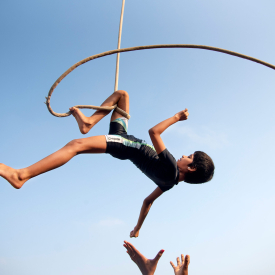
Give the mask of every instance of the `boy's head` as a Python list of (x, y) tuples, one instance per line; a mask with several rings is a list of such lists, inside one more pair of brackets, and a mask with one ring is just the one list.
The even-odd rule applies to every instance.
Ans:
[(198, 184), (199, 183), (203, 183), (211, 180), (213, 177), (215, 167), (213, 162), (211, 158), (205, 153), (200, 151), (196, 151), (195, 153), (187, 157), (188, 156), (184, 156), (179, 160), (177, 161), (177, 165), (181, 173), (185, 175), (183, 180), (188, 183)]

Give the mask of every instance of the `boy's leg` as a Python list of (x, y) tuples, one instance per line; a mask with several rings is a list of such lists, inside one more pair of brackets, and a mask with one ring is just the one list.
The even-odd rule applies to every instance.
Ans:
[(20, 169), (14, 169), (3, 164), (0, 164), (0, 175), (8, 181), (14, 187), (18, 189), (21, 188), (24, 183), (31, 178), (46, 172), (57, 168), (63, 165), (67, 162), (72, 158), (78, 154), (87, 153), (106, 153), (106, 141), (105, 136), (95, 136), (93, 137), (85, 138), (72, 141), (59, 150), (36, 163), (26, 168)]
[[(88, 133), (92, 127), (96, 124), (104, 117), (110, 113), (110, 111), (98, 110), (90, 117), (86, 117), (79, 109), (72, 107), (70, 109), (77, 122), (81, 133), (84, 134)], [(112, 106), (116, 104), (117, 104), (119, 108), (123, 109), (125, 112), (129, 113), (129, 96), (127, 92), (122, 90), (119, 90), (115, 92), (104, 101), (101, 106)], [(119, 117), (123, 117), (120, 114), (115, 111), (114, 110), (111, 119), (111, 121)]]
[[(117, 103), (116, 103), (119, 108), (123, 110), (127, 113), (129, 114), (129, 96), (127, 92), (122, 90), (121, 90), (117, 92), (120, 92), (121, 94), (121, 95)], [(124, 117), (123, 116), (114, 110), (111, 117), (110, 121), (112, 121), (120, 117)]]

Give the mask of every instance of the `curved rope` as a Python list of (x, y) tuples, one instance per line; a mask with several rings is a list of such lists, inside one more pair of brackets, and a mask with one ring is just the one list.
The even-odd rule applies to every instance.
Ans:
[[(55, 116), (60, 117), (65, 117), (71, 115), (70, 111), (66, 113), (57, 113), (53, 111), (50, 105), (50, 101), (52, 94), (54, 90), (61, 81), (70, 73), (79, 66), (89, 61), (105, 56), (123, 52), (127, 52), (132, 51), (149, 49), (164, 48), (193, 48), (209, 50), (223, 53), (235, 56), (255, 62), (263, 65), (275, 70), (275, 66), (273, 65), (258, 59), (245, 55), (235, 52), (223, 49), (210, 46), (201, 45), (183, 44), (169, 44), (165, 45), (155, 45), (139, 46), (127, 48), (113, 50), (94, 55), (86, 58), (78, 62), (72, 66), (57, 79), (50, 89), (47, 97), (45, 102), (50, 113)], [(106, 109), (106, 107), (100, 107), (91, 105), (78, 105), (77, 108), (97, 109), (102, 108)], [(111, 107), (113, 110), (116, 106), (107, 107), (109, 111)], [(129, 115), (122, 110), (125, 116)]]

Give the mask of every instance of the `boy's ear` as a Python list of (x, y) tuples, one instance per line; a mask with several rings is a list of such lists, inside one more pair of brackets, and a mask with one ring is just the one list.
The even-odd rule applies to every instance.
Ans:
[(191, 173), (192, 172), (196, 171), (196, 167), (188, 167), (188, 169)]

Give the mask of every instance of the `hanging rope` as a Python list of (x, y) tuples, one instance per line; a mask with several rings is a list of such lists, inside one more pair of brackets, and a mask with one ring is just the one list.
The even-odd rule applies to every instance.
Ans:
[[(125, 4), (125, 0), (122, 1), (122, 6), (121, 13), (120, 22), (118, 38), (118, 44), (117, 49), (120, 49), (121, 41), (122, 28), (123, 22), (124, 8)], [(116, 68), (115, 80), (115, 84), (114, 91), (116, 91), (118, 90), (118, 86), (119, 70), (119, 65), (120, 53), (117, 53)]]
[[(210, 46), (199, 45), (185, 44), (169, 44), (165, 45), (155, 45), (139, 46), (121, 49), (117, 49), (105, 52), (88, 57), (78, 62), (72, 66), (57, 79), (50, 89), (48, 95), (46, 98), (46, 104), (50, 113), (55, 116), (60, 117), (65, 117), (71, 115), (71, 112), (63, 113), (57, 113), (53, 111), (50, 105), (50, 101), (52, 94), (54, 90), (61, 81), (70, 73), (79, 66), (92, 60), (105, 56), (123, 52), (128, 52), (132, 51), (141, 50), (161, 48), (189, 48), (202, 49), (225, 53), (231, 55), (235, 56), (255, 62), (263, 65), (275, 70), (275, 66), (273, 65), (258, 59), (245, 55), (235, 52), (223, 49)], [(80, 108), (92, 109), (101, 110), (111, 110), (117, 107), (116, 106), (106, 107), (101, 107), (90, 105), (77, 105), (73, 107)], [(122, 110), (125, 114), (124, 113), (125, 117), (130, 116)]]
[[(122, 1), (122, 6), (121, 13), (119, 29), (118, 38), (118, 44), (117, 49), (120, 49), (121, 41), (122, 28), (123, 22), (124, 8), (125, 4), (125, 0)], [(115, 80), (114, 91), (117, 91), (118, 89), (119, 70), (119, 66), (120, 54), (118, 51), (117, 56), (116, 63), (116, 67)], [(130, 115), (123, 110), (121, 109), (116, 105), (114, 105), (112, 109), (114, 109), (119, 113), (128, 119), (130, 119)], [(99, 110), (98, 107), (97, 110)]]

